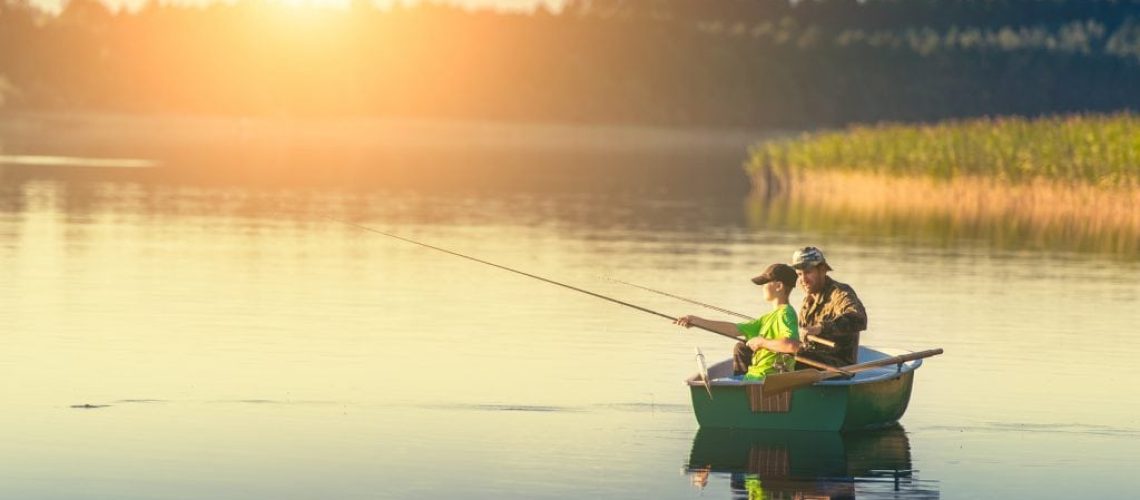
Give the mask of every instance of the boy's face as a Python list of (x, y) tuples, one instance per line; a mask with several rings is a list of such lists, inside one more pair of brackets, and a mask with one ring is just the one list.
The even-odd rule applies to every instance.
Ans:
[(764, 300), (770, 302), (776, 300), (783, 293), (784, 285), (779, 282), (773, 281), (762, 285), (764, 293)]

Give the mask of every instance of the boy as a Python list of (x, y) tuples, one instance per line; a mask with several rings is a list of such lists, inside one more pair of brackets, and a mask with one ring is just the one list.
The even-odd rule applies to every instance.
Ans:
[(798, 279), (795, 269), (785, 264), (773, 264), (751, 281), (762, 286), (765, 301), (773, 305), (773, 310), (750, 322), (739, 324), (721, 321), (714, 321), (691, 315), (678, 318), (676, 324), (685, 327), (697, 326), (733, 336), (743, 335), (746, 341), (738, 343), (734, 351), (734, 374), (746, 380), (763, 380), (767, 375), (780, 371), (779, 361), (784, 371), (794, 370), (794, 358), (787, 354), (794, 354), (801, 348), (796, 312), (789, 304), (789, 296)]

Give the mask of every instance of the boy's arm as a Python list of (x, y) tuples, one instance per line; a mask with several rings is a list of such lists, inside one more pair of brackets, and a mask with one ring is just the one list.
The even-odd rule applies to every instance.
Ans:
[(720, 321), (709, 320), (697, 316), (689, 315), (678, 318), (674, 324), (687, 328), (694, 326), (711, 330), (726, 335), (736, 337), (742, 337), (744, 336), (735, 323)]
[(748, 346), (754, 350), (763, 348), (773, 352), (793, 354), (797, 353), (801, 347), (801, 343), (799, 339), (797, 319), (793, 310), (789, 309), (790, 314), (781, 315), (780, 321), (779, 334), (781, 338), (775, 339), (766, 339), (762, 337), (758, 337), (751, 339), (747, 342)]

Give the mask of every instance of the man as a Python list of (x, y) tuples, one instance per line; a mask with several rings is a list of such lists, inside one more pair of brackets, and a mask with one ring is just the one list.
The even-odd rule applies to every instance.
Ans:
[(806, 247), (794, 252), (792, 266), (796, 271), (805, 293), (799, 316), (800, 334), (817, 336), (834, 342), (836, 346), (831, 348), (815, 343), (805, 343), (799, 354), (805, 358), (837, 367), (856, 364), (860, 333), (867, 328), (867, 316), (863, 305), (852, 288), (827, 276), (832, 269), (819, 249), (814, 247)]

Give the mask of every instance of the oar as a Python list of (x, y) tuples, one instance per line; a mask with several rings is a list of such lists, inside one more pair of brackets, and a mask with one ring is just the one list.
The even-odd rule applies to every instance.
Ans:
[(710, 399), (713, 399), (713, 395), (711, 391), (710, 382), (707, 366), (704, 355), (703, 354), (699, 347), (696, 350), (696, 358), (698, 370), (698, 373), (707, 392)]
[[(812, 384), (842, 375), (839, 371), (833, 372), (825, 372), (814, 370), (802, 370), (793, 372), (773, 374), (766, 377), (763, 383), (763, 392), (766, 397)], [(892, 365), (942, 354), (944, 349), (939, 348), (890, 357), (842, 367), (838, 370), (849, 373), (856, 373), (879, 367)]]
[[(797, 355), (793, 357), (797, 363), (801, 363), (810, 366), (819, 370), (823, 370), (828, 372), (832, 372), (838, 375), (850, 375), (853, 373), (843, 368), (838, 368), (813, 360)], [(832, 348), (834, 345), (832, 342)]]

